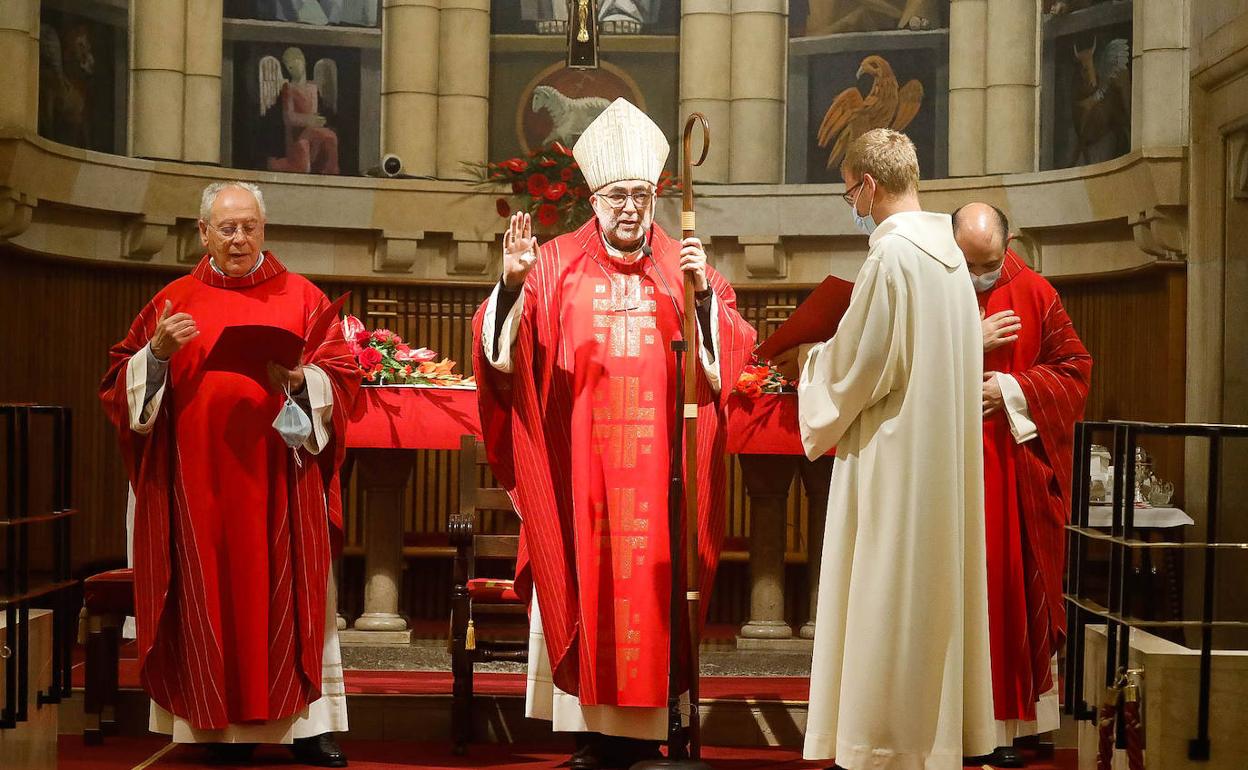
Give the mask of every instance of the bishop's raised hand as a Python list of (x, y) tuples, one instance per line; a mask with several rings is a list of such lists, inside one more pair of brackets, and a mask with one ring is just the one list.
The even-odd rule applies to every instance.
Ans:
[(503, 282), (508, 289), (515, 290), (520, 288), (537, 260), (538, 253), (537, 240), (532, 231), (532, 222), (531, 215), (525, 212), (517, 212), (511, 216), (508, 228), (503, 237)]

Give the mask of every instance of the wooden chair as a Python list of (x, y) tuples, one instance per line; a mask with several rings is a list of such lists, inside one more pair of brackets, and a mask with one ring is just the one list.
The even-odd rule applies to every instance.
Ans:
[(482, 517), (492, 512), (506, 516), (509, 530), (518, 531), (518, 518), (507, 492), (501, 488), (480, 486), (482, 471), (488, 464), (484, 445), (471, 434), (461, 438), (459, 490), (460, 494), (459, 512), (451, 516), (448, 527), (451, 542), (456, 548), (452, 593), (450, 641), (453, 680), (452, 735), (455, 754), (463, 754), (472, 738), (473, 677), (475, 664), (498, 661), (527, 662), (527, 638), (517, 641), (485, 638), (491, 630), (509, 625), (514, 629), (522, 622), (527, 629), (526, 606), (515, 591), (513, 579), (477, 578), (477, 560), (509, 560), (513, 574), (519, 543), (519, 534), (483, 534)]
[(134, 614), (134, 576), (132, 568), (110, 570), (87, 578), (83, 582), (84, 599), (83, 622), (85, 629), (85, 667), (84, 710), (86, 717), (83, 740), (88, 744), (102, 744), (104, 736), (116, 733), (115, 713), (118, 697), (118, 672), (122, 627), (125, 617)]

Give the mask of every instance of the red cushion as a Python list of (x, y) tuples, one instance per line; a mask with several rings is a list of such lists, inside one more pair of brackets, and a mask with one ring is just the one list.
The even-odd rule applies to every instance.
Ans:
[(469, 580), (467, 586), (468, 594), (472, 600), (486, 603), (523, 604), (514, 587), (514, 580), (492, 579), (479, 578)]
[(124, 568), (97, 574), (84, 579), (84, 603), (89, 614), (134, 615), (134, 573), (132, 568)]

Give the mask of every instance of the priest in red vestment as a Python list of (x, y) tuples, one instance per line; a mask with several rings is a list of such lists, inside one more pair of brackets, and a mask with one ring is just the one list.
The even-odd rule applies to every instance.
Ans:
[[(124, 340), (110, 351), (110, 368), (100, 388), (103, 404), (120, 437), (122, 454), (135, 495), (134, 564), (140, 676), (152, 700), (150, 728), (180, 742), (208, 743), (219, 759), (243, 759), (255, 743), (287, 743), (302, 762), (320, 766), (347, 766), (332, 734), (347, 727), (330, 560), (341, 517), (338, 472), (343, 456), (346, 421), (360, 378), (337, 320), (316, 322), (332, 309), (323, 293), (306, 279), (288, 271), (272, 253), (262, 251), (265, 219), (262, 192), (252, 184), (217, 182), (203, 191), (199, 227), (206, 254), (190, 274), (171, 282), (145, 305)], [(306, 340), (300, 364), (291, 370), (269, 359), (265, 350), (237, 351), (219, 364), (208, 358), (225, 328), (241, 324), (278, 327)], [(252, 367), (237, 363), (252, 357)]]
[(528, 214), (515, 215), (504, 238), (504, 276), (475, 318), (474, 354), (482, 422), (493, 468), (512, 496), (521, 517), (524, 558), (517, 573), (520, 587), (532, 586), (528, 715), (552, 721), (555, 730), (579, 733), (580, 748), (570, 761), (573, 768), (628, 767), (636, 759), (657, 753), (657, 741), (666, 736), (672, 566), (668, 538), (669, 443), (677, 394), (671, 340), (680, 338), (685, 274), (694, 279), (700, 334), (693, 354), (698, 356), (698, 495), (703, 607), (710, 590), (724, 533), (725, 473), (725, 403), (754, 343), (755, 331), (738, 315), (733, 288), (706, 264), (706, 254), (696, 237), (677, 242), (653, 222), (657, 184), (670, 148), (661, 130), (631, 103), (619, 98), (588, 127), (572, 150), (591, 190), (595, 217), (576, 230), (538, 246)]
[(989, 204), (973, 203), (960, 208), (953, 216), (954, 235), (966, 258), (984, 321), (984, 454), (989, 613), (995, 710), (998, 726), (997, 766), (1022, 766), (1021, 756), (1011, 747), (1015, 738), (1058, 728), (1055, 655), (1065, 638), (1065, 613), (1062, 592), (1065, 550), (1064, 528), (1070, 509), (1074, 424), (1082, 418), (1093, 363), (1051, 283), (1029, 268), (1008, 246), (1009, 228), (1005, 214)]

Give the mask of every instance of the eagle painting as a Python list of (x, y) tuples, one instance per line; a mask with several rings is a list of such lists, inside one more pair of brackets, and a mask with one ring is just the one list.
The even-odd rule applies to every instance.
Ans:
[(891, 65), (880, 55), (869, 55), (861, 63), (856, 76), (871, 75), (874, 83), (864, 99), (856, 85), (846, 89), (835, 98), (825, 114), (818, 131), (817, 139), (819, 148), (832, 147), (826, 164), (829, 169), (838, 169), (849, 146), (856, 138), (874, 128), (889, 128), (902, 131), (913, 121), (920, 109), (924, 93), (922, 84), (915, 78), (900, 86)]

